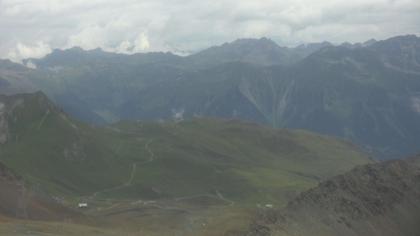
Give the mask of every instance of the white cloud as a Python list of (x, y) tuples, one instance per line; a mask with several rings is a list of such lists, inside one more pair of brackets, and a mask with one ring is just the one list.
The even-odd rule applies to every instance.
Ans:
[(17, 43), (16, 47), (9, 51), (8, 56), (8, 58), (12, 60), (12, 61), (19, 62), (23, 59), (28, 58), (39, 58), (44, 56), (52, 51), (51, 47), (47, 44), (41, 41), (40, 41), (33, 45), (26, 45), (21, 43)]
[[(172, 49), (191, 51), (243, 37), (256, 37), (267, 36), (284, 45), (293, 45), (301, 42), (324, 41), (341, 42), (348, 41), (353, 42), (366, 40), (373, 37), (381, 39), (400, 34), (420, 33), (420, 0), (414, 0), (259, 0), (141, 0), (74, 0), (70, 1), (58, 0), (0, 0), (0, 57), (9, 57), (17, 60), (33, 53), (20, 52), (32, 50), (22, 49), (22, 45), (31, 48), (43, 48), (32, 42), (43, 42), (53, 48), (63, 48), (78, 46), (87, 49), (100, 47), (106, 50), (127, 53), (147, 51), (164, 51)], [(37, 56), (42, 52), (47, 53), (47, 50), (38, 50)]]
[(126, 41), (121, 42), (119, 46), (115, 49), (115, 52), (120, 53), (128, 54), (132, 52), (134, 46), (133, 45), (130, 41), (124, 40)]
[(139, 52), (144, 51), (150, 49), (150, 45), (151, 46), (148, 38), (146, 34), (144, 33), (140, 33), (142, 34), (139, 34), (134, 43), (134, 50), (135, 52)]
[(119, 44), (116, 48), (105, 47), (105, 50), (113, 52), (121, 53), (126, 54), (132, 54), (140, 52), (147, 52), (151, 47), (151, 45), (147, 36), (148, 35), (144, 33), (140, 33), (133, 41), (125, 40)]
[(81, 31), (75, 34), (69, 36), (68, 42), (66, 47), (68, 48), (78, 46), (88, 50), (95, 49), (99, 47), (103, 47), (105, 46), (107, 33), (104, 29), (97, 25), (93, 25), (82, 29)]

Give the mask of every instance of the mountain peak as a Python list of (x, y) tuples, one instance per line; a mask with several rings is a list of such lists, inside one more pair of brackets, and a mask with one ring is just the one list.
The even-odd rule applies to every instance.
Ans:
[(233, 46), (246, 47), (251, 46), (255, 47), (259, 46), (277, 48), (281, 47), (277, 44), (277, 43), (270, 39), (265, 37), (263, 37), (258, 39), (254, 38), (244, 38), (238, 39), (230, 43), (226, 43), (221, 46), (222, 47), (226, 48), (227, 47)]
[(400, 35), (402, 36), (397, 36), (387, 39), (376, 42), (373, 46), (378, 45), (386, 46), (388, 47), (396, 43), (403, 45), (409, 46), (410, 45), (415, 45), (420, 44), (420, 38), (415, 35)]
[(418, 40), (420, 39), (417, 35), (413, 34), (406, 34), (408, 35), (403, 35), (392, 37), (386, 40)]
[(371, 39), (369, 40), (368, 40), (362, 44), (365, 46), (370, 46), (376, 43), (377, 42), (379, 42), (375, 39)]
[(78, 46), (75, 46), (75, 47), (64, 49), (55, 49), (49, 54), (45, 56), (48, 57), (60, 56), (69, 55), (80, 55), (78, 56), (85, 55), (99, 55), (108, 54), (110, 53), (106, 52), (101, 48), (97, 48), (89, 50), (86, 50)]
[(195, 63), (206, 64), (219, 64), (227, 62), (240, 62), (265, 66), (274, 65), (282, 65), (294, 63), (297, 59), (291, 50), (287, 48), (281, 47), (272, 40), (264, 37), (259, 39), (248, 38), (238, 39), (232, 42), (209, 48), (191, 56), (188, 58), (193, 58)]

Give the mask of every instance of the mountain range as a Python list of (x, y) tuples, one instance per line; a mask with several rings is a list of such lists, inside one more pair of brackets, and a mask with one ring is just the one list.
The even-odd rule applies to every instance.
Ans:
[(74, 117), (93, 124), (107, 124), (125, 120), (143, 120), (150, 121), (212, 117), (242, 119), (279, 128), (303, 129), (347, 139), (361, 146), (378, 158), (402, 157), (420, 151), (416, 140), (420, 140), (420, 39), (413, 34), (380, 41), (373, 40), (358, 44), (344, 44), (336, 46), (326, 42), (317, 44), (302, 45), (294, 48), (281, 47), (269, 39), (243, 39), (210, 48), (189, 56), (183, 57), (168, 53), (153, 53), (126, 55), (105, 52), (99, 49), (88, 51), (77, 48), (54, 51), (42, 59), (28, 59), (23, 62), (34, 70), (5, 60), (0, 63), (0, 92), (11, 91), (19, 92), (41, 90), (57, 104)]
[(280, 46), (270, 39), (240, 39), (186, 56), (160, 52), (128, 55), (106, 52), (100, 49), (86, 51), (80, 48), (58, 49), (42, 58), (27, 58), (20, 64), (0, 59), (0, 235), (78, 235), (101, 236), (133, 235), (232, 236), (366, 236), (419, 236), (420, 200), (420, 157), (404, 158), (420, 151), (420, 39), (412, 34), (379, 41), (371, 40), (363, 43), (334, 45), (326, 42), (289, 47)]

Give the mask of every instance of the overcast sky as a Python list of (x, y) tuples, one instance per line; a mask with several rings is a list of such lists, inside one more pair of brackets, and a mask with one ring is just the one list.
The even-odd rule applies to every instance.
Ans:
[(402, 34), (420, 34), (420, 0), (88, 0), (0, 0), (0, 58), (9, 58), (15, 60), (31, 57), (42, 57), (53, 49), (79, 46), (85, 49), (103, 48), (104, 50), (124, 53), (133, 52), (162, 51), (194, 51), (240, 38), (250, 38), (269, 37), (281, 45), (290, 46), (305, 42), (330, 41), (334, 43), (364, 41), (371, 38), (381, 39)]

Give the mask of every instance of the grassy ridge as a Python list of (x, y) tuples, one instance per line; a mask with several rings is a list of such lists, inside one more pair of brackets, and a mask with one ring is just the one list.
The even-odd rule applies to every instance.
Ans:
[(281, 205), (297, 193), (315, 185), (318, 181), (343, 172), (357, 165), (368, 163), (369, 159), (352, 145), (339, 140), (302, 131), (277, 130), (253, 124), (230, 120), (202, 119), (195, 119), (178, 123), (173, 122), (159, 123), (124, 122), (106, 127), (92, 127), (73, 120), (49, 102), (43, 94), (1, 98), (8, 105), (9, 135), (8, 143), (3, 145), (0, 152), (2, 161), (33, 183), (45, 186), (53, 193), (72, 197), (93, 195), (98, 198), (149, 199), (165, 199), (182, 198), (200, 195), (209, 195), (226, 200), (226, 204), (241, 204), (252, 205), (269, 202)]

